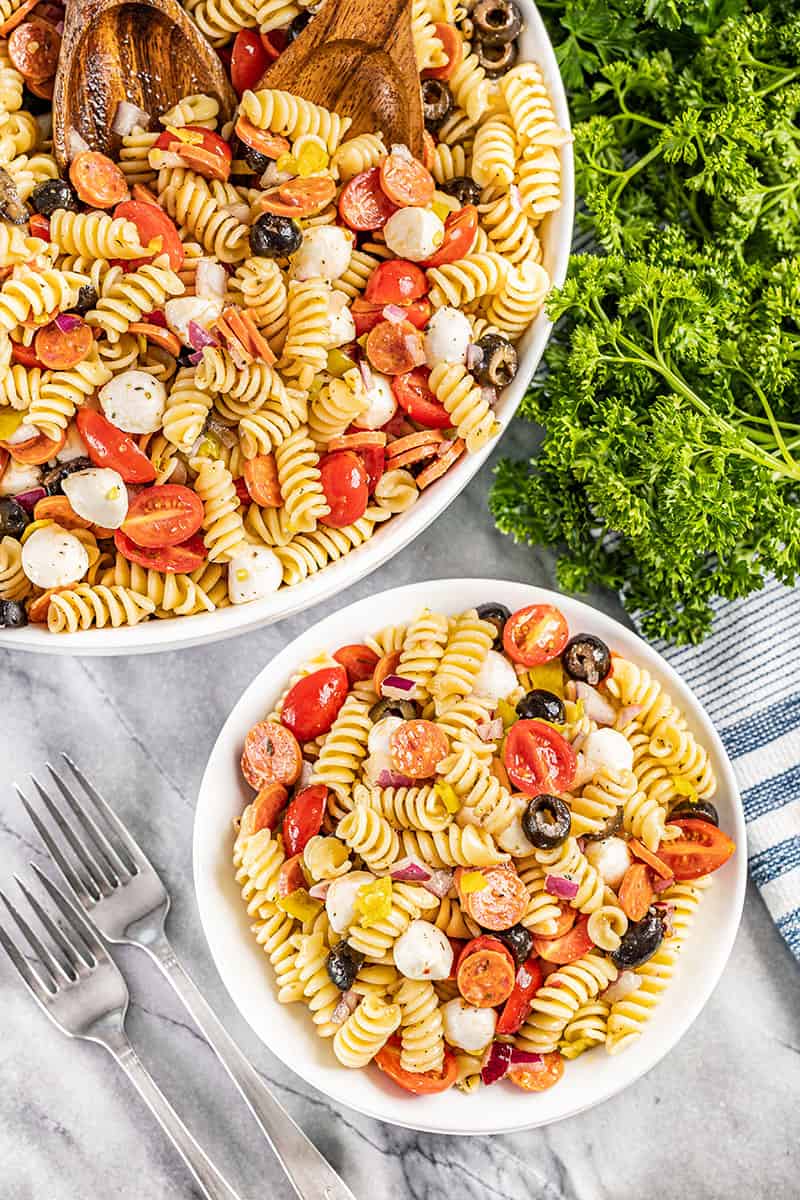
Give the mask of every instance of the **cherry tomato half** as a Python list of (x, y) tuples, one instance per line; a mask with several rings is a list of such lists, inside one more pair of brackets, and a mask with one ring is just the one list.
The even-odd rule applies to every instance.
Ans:
[(26, 346), (20, 343), (12, 343), (11, 348), (11, 352), (12, 362), (21, 364), (27, 367), (38, 367), (44, 370), (44, 363), (39, 360), (33, 346)]
[(526, 1091), (539, 1092), (547, 1090), (557, 1084), (563, 1076), (564, 1070), (564, 1060), (557, 1050), (544, 1055), (542, 1064), (517, 1064), (510, 1067), (506, 1077), (515, 1085)]
[(193, 535), (184, 542), (178, 545), (153, 548), (138, 547), (120, 528), (114, 532), (114, 540), (116, 548), (126, 559), (144, 567), (168, 573), (191, 573), (203, 565), (207, 557), (207, 553), (202, 537), (198, 534)]
[(326, 786), (318, 784), (309, 786), (298, 793), (290, 803), (282, 827), (284, 843), (290, 855), (301, 854), (309, 840), (318, 834), (321, 828), (327, 802), (328, 790)]
[(133, 260), (139, 265), (149, 262), (158, 254), (168, 254), (170, 268), (175, 271), (180, 269), (184, 261), (184, 249), (177, 228), (164, 210), (156, 205), (139, 201), (132, 200), (122, 202), (115, 207), (113, 215), (132, 221), (137, 228), (141, 245), (147, 247), (157, 238), (161, 239), (160, 247), (155, 247), (153, 254), (147, 258)]
[(244, 482), (248, 498), (260, 506), (278, 508), (282, 502), (282, 496), (277, 471), (275, 456), (271, 454), (261, 454), (245, 462), (243, 470)]
[(471, 205), (466, 205), (458, 211), (449, 213), (445, 219), (443, 240), (432, 256), (422, 264), (426, 268), (436, 267), (457, 261), (469, 254), (473, 247), (477, 236), (479, 216), (477, 209)]
[(372, 678), (379, 659), (377, 654), (367, 646), (363, 644), (351, 644), (342, 647), (333, 654), (334, 659), (345, 668), (350, 685)]
[(678, 881), (687, 881), (699, 878), (720, 868), (730, 859), (736, 848), (735, 843), (721, 830), (708, 822), (693, 817), (669, 822), (681, 830), (681, 837), (662, 843), (659, 848), (659, 858), (670, 868)]
[(386, 305), (406, 305), (426, 295), (428, 288), (427, 279), (422, 269), (414, 263), (400, 259), (393, 259), (381, 263), (373, 270), (368, 280), (364, 293), (364, 298), (371, 303)]
[(391, 215), (397, 211), (397, 206), (390, 201), (381, 186), (379, 167), (373, 167), (353, 177), (342, 189), (338, 203), (339, 213), (343, 221), (352, 229), (358, 231), (367, 231), (382, 228)]
[(428, 384), (430, 369), (425, 366), (420, 366), (405, 374), (394, 376), (391, 382), (393, 392), (398, 404), (412, 420), (427, 428), (445, 429), (452, 426), (452, 420), (444, 405), (436, 399)]
[(506, 739), (503, 758), (509, 777), (517, 789), (530, 796), (567, 790), (574, 776), (577, 762), (574, 749), (553, 727), (540, 720), (523, 719), (516, 722), (510, 729)]
[(533, 947), (540, 958), (549, 963), (563, 965), (576, 961), (595, 947), (588, 932), (588, 915), (581, 915), (572, 929), (561, 937), (553, 938), (545, 938), (534, 934)]
[(280, 722), (293, 733), (301, 743), (307, 742), (329, 731), (347, 695), (348, 681), (346, 669), (340, 665), (335, 667), (326, 667), (302, 677), (289, 691), (283, 703)]
[(124, 532), (136, 545), (146, 548), (159, 548), (178, 545), (200, 529), (204, 515), (203, 503), (198, 495), (188, 487), (175, 484), (163, 484), (144, 489), (130, 503), (127, 516), (122, 526)]
[(532, 999), (541, 985), (543, 976), (541, 967), (536, 957), (532, 955), (517, 971), (513, 990), (506, 1002), (497, 1024), (496, 1034), (513, 1034), (519, 1030), (530, 1012)]
[(254, 29), (242, 29), (237, 34), (233, 44), (230, 73), (232, 85), (240, 98), (247, 89), (253, 89), (276, 56), (269, 55), (260, 36)]
[(377, 1053), (374, 1061), (381, 1071), (400, 1087), (414, 1095), (430, 1095), (446, 1091), (455, 1083), (458, 1075), (458, 1069), (455, 1056), (448, 1046), (444, 1046), (444, 1059), (442, 1071), (411, 1072), (404, 1069), (400, 1064), (401, 1049), (399, 1039), (393, 1038)]
[(89, 458), (97, 467), (110, 467), (117, 471), (125, 483), (150, 483), (157, 477), (154, 465), (139, 448), (132, 437), (118, 429), (103, 414), (83, 408), (78, 410), (76, 420), (78, 431), (86, 445)]
[(568, 641), (569, 633), (567, 622), (563, 615), (555, 606), (547, 604), (529, 605), (518, 610), (507, 620), (503, 634), (503, 645), (506, 653), (512, 660), (526, 667), (540, 665), (558, 656)]
[(341, 528), (349, 525), (363, 516), (368, 502), (368, 488), (367, 473), (361, 458), (354, 451), (339, 451), (326, 455), (318, 462), (322, 486), (331, 512), (320, 519), (322, 524), (335, 528)]

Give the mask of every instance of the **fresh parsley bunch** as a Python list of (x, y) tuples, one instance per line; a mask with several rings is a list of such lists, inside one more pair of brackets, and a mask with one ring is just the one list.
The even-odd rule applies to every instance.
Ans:
[(542, 372), (520, 410), (545, 427), (544, 442), (532, 464), (501, 462), (490, 502), (498, 526), (518, 539), (559, 547), (559, 584), (577, 592), (596, 582), (619, 590), (648, 635), (698, 642), (709, 629), (713, 596), (741, 597), (760, 587), (768, 571), (791, 583), (800, 571), (800, 19), (792, 0), (572, 0), (545, 6), (572, 103), (579, 192), (600, 253), (574, 256), (566, 285), (549, 302), (557, 326)]

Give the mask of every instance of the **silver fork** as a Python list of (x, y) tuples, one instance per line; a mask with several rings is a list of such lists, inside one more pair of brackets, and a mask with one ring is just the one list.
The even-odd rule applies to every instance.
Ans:
[[(33, 865), (37, 878), (55, 906), (55, 917), (16, 876), (17, 883), (50, 942), (46, 944), (3, 893), (0, 897), (28, 947), (22, 951), (0, 924), (0, 943), (40, 1007), (66, 1035), (100, 1043), (122, 1067), (187, 1163), (204, 1195), (211, 1200), (239, 1200), (238, 1196), (201, 1149), (139, 1059), (123, 1027), (130, 997), (125, 980), (90, 926), (58, 888)], [(36, 966), (29, 959), (35, 956)]]
[(49, 763), (47, 767), (73, 819), (66, 820), (63, 809), (34, 777), (32, 782), (59, 836), (54, 835), (18, 787), (19, 796), (31, 820), (70, 889), (103, 936), (112, 942), (139, 946), (149, 954), (172, 985), (242, 1095), (301, 1200), (355, 1200), (355, 1196), (275, 1098), (227, 1032), (177, 959), (164, 928), (171, 900), (153, 866), (115, 813), (66, 753), (61, 755), (86, 798), (82, 801)]

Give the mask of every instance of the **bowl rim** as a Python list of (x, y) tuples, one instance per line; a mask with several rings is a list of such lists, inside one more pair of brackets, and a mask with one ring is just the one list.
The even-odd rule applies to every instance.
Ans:
[[(193, 876), (200, 919), (212, 959), (231, 999), (259, 1039), (293, 1072), (329, 1099), (370, 1117), (414, 1130), (459, 1135), (495, 1135), (549, 1124), (597, 1106), (640, 1078), (672, 1050), (694, 1022), (715, 989), (730, 956), (740, 922), (747, 877), (746, 843), (743, 808), (733, 769), (722, 742), (703, 706), (671, 665), (633, 631), (590, 605), (538, 586), (511, 581), (474, 578), (420, 580), (357, 601), (325, 617), (285, 646), (245, 689), (223, 725), (208, 760), (199, 789), (193, 836)], [(653, 1024), (631, 1050), (607, 1060), (619, 1067), (610, 1083), (562, 1110), (544, 1115), (532, 1106), (527, 1115), (490, 1126), (471, 1123), (474, 1108), (444, 1103), (433, 1117), (428, 1109), (415, 1120), (412, 1107), (406, 1112), (404, 1094), (370, 1086), (376, 1098), (368, 1104), (347, 1094), (347, 1079), (353, 1075), (340, 1067), (327, 1082), (320, 1082), (320, 1065), (292, 1055), (292, 1043), (270, 1040), (261, 1024), (263, 996), (257, 1002), (235, 978), (231, 961), (243, 952), (252, 955), (262, 969), (261, 952), (247, 928), (246, 916), (233, 880), (229, 853), (221, 857), (219, 840), (209, 843), (208, 832), (218, 807), (220, 770), (236, 776), (241, 737), (233, 732), (248, 711), (264, 714), (297, 664), (340, 640), (350, 641), (377, 625), (374, 614), (388, 612), (396, 604), (409, 614), (428, 604), (443, 611), (458, 611), (488, 595), (515, 607), (532, 603), (553, 603), (563, 609), (573, 630), (578, 624), (618, 644), (664, 681), (713, 757), (721, 795), (728, 795), (730, 832), (740, 850), (718, 875), (725, 876), (727, 902), (712, 938), (702, 940), (702, 955), (682, 1008), (669, 1018), (672, 1027), (665, 1036), (654, 1036)], [(275, 998), (270, 978), (268, 1009), (287, 1011)], [(686, 940), (687, 951), (701, 947), (700, 936)], [(316, 1040), (305, 1009), (301, 1013), (309, 1037)], [(224, 897), (220, 890), (220, 871), (230, 894)], [(459, 597), (455, 604), (441, 600), (448, 595)]]
[[(204, 614), (144, 621), (141, 625), (89, 630), (73, 634), (50, 634), (45, 626), (29, 625), (19, 629), (0, 630), (0, 647), (31, 652), (95, 656), (149, 653), (190, 647), (244, 634), (299, 613), (334, 596), (371, 573), (417, 538), (456, 498), (478, 472), (507, 429), (540, 362), (553, 326), (543, 310), (520, 341), (520, 368), (514, 382), (504, 391), (496, 410), (502, 427), (500, 434), (478, 453), (467, 454), (425, 495), (406, 512), (394, 516), (360, 546), (297, 585), (283, 587), (269, 598), (237, 607), (231, 606)], [(563, 284), (568, 267), (574, 220), (574, 161), (571, 140), (561, 147), (562, 168), (561, 183), (563, 202), (559, 210), (545, 218), (544, 259), (555, 287)], [(520, 62), (536, 61), (543, 70), (558, 121), (568, 133), (571, 129), (567, 100), (552, 44), (533, 0), (518, 0), (523, 13)]]

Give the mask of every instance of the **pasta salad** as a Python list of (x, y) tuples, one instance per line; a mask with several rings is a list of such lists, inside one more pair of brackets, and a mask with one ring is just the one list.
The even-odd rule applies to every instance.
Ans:
[(415, 1095), (474, 1090), (505, 1079), (527, 1091), (543, 1091), (560, 1081), (567, 1061), (600, 1046), (613, 1055), (637, 1040), (667, 987), (711, 875), (735, 852), (711, 801), (717, 784), (710, 758), (657, 678), (589, 633), (570, 634), (564, 615), (551, 604), (532, 604), (512, 614), (503, 604), (487, 603), (453, 617), (428, 610), (352, 645), (332, 647), (298, 668), (272, 710), (247, 733), (241, 759), (242, 775), (255, 794), (237, 821), (232, 863), (253, 934), (272, 965), (279, 1002), (306, 1004), (317, 1033), (346, 1069), (376, 1064), (396, 1085)]
[(73, 137), (68, 177), (61, 178), (51, 151), (48, 103), (60, 40), (58, 4), (8, 0), (0, 5), (0, 363), (0, 627), (44, 622), (54, 634), (199, 613), (260, 599), (303, 580), (366, 541), (377, 527), (410, 507), (464, 455), (479, 451), (499, 432), (495, 402), (518, 368), (516, 342), (539, 313), (550, 286), (539, 239), (543, 219), (560, 206), (560, 129), (539, 66), (516, 61), (520, 14), (512, 0), (477, 0), (471, 11), (448, 0), (413, 0), (413, 26), (426, 126), (422, 161), (403, 145), (386, 145), (379, 130), (349, 137), (349, 119), (257, 81), (311, 15), (290, 1), (271, 7), (186, 1), (188, 10), (228, 63), (240, 103), (233, 122), (221, 124), (218, 100), (193, 94), (162, 114), (120, 104), (114, 126), (121, 145), (115, 162)]

